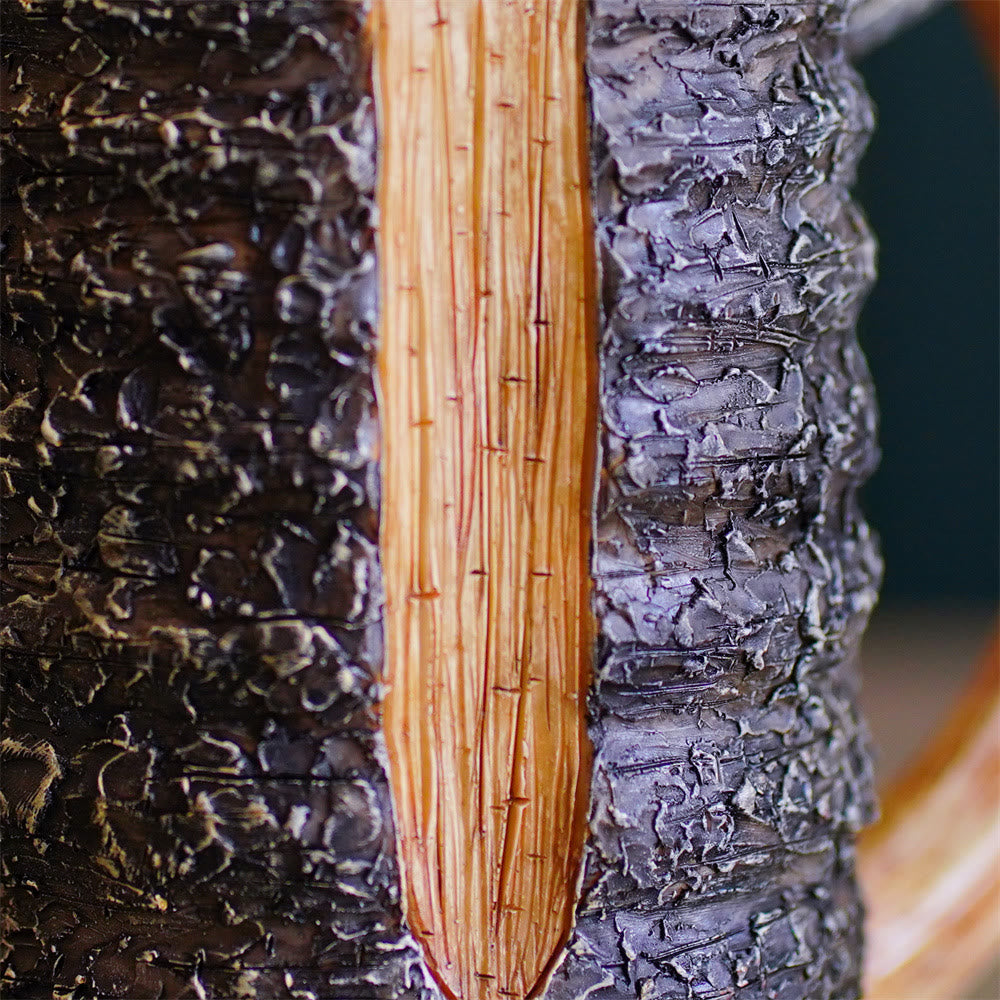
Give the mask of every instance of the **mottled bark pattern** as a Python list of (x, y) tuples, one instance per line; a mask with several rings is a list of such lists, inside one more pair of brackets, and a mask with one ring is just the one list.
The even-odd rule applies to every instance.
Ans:
[(872, 388), (852, 331), (860, 300), (873, 275), (873, 244), (846, 192), (872, 123), (868, 102), (841, 49), (842, 3), (750, 4), (594, 0), (588, 29), (596, 235), (602, 276), (602, 483), (598, 502), (595, 565), (600, 643), (591, 732), (596, 754), (587, 868), (575, 937), (549, 997), (769, 997), (843, 1000), (859, 993), (861, 914), (853, 876), (853, 833), (871, 814), (871, 778), (849, 665), (874, 597), (880, 565), (854, 497), (876, 458)]
[(378, 483), (372, 359), (377, 290), (373, 230), (375, 127), (361, 5), (324, 2), (6, 3), (3, 173), (5, 542), (3, 807), (5, 828), (5, 995), (12, 997), (388, 997), (421, 995), (415, 947), (401, 929), (398, 878), (377, 708), (382, 654), (377, 536)]

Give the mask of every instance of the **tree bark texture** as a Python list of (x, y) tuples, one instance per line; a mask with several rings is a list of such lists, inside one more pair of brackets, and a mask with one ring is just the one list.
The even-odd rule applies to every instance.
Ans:
[(401, 995), (420, 986), (417, 955), (400, 924), (399, 889), (378, 715), (381, 664), (377, 436), (373, 381), (377, 278), (374, 244), (375, 125), (362, 9), (351, 3), (5, 3), (9, 78), (5, 164), (7, 461), (6, 552), (4, 797), (7, 816), (7, 993), (12, 997), (376, 997)]
[(590, 724), (595, 756), (587, 866), (574, 941), (553, 996), (841, 998), (858, 995), (862, 917), (853, 875), (853, 835), (872, 813), (870, 768), (850, 664), (874, 598), (881, 566), (856, 502), (857, 487), (875, 465), (875, 416), (869, 376), (853, 332), (860, 301), (873, 276), (873, 242), (847, 191), (872, 124), (869, 102), (842, 52), (843, 5), (834, 3), (737, 5), (595, 0), (589, 22), (588, 67), (592, 104), (592, 182), (603, 313), (600, 348), (603, 468), (597, 507), (594, 571), (600, 636)]
[[(363, 5), (333, 2), (5, 3), (4, 172), (5, 723), (2, 778), (6, 885), (4, 984), (8, 997), (398, 998), (440, 996), (404, 923), (379, 708), (383, 692), (377, 419), (373, 373), (377, 318), (374, 208), (376, 136)], [(595, 0), (587, 10), (593, 205), (603, 315), (599, 335), (601, 464), (593, 563), (599, 636), (589, 716), (594, 763), (584, 877), (573, 936), (545, 994), (548, 998), (844, 998), (859, 994), (862, 917), (853, 875), (853, 835), (872, 813), (871, 778), (851, 666), (881, 570), (855, 495), (875, 461), (873, 395), (852, 329), (873, 269), (873, 243), (847, 191), (872, 122), (867, 100), (843, 53), (844, 2), (738, 4)]]

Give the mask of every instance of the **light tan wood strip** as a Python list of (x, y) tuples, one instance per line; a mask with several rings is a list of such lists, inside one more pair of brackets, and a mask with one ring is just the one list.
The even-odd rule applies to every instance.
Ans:
[(584, 710), (593, 646), (588, 553), (596, 419), (596, 348), (583, 92), (582, 13), (576, 0), (383, 1), (374, 20), (379, 111), (382, 298), (380, 344), (383, 492), (381, 542), (386, 591), (387, 693), (385, 719), (408, 919), (445, 990), (464, 999), (527, 996), (539, 983), (572, 924), (590, 776)]

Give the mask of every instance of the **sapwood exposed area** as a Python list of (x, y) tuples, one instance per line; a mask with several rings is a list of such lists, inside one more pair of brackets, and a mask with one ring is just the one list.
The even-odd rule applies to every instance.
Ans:
[(572, 924), (590, 781), (584, 704), (594, 655), (589, 551), (596, 426), (596, 327), (586, 153), (581, 8), (575, 0), (551, 0), (529, 5), (466, 0), (386, 1), (373, 20), (380, 137), (381, 312), (379, 349), (382, 493), (381, 553), (386, 594), (386, 732), (408, 920), (441, 984), (463, 999), (526, 996), (560, 951)]

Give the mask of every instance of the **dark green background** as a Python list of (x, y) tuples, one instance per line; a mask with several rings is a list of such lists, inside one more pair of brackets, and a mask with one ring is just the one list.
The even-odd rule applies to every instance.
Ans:
[(866, 491), (865, 508), (882, 540), (886, 564), (883, 603), (978, 603), (997, 600), (1000, 553), (1000, 446), (998, 442), (1000, 295), (998, 220), (1000, 213), (1000, 144), (995, 83), (961, 10), (949, 5), (865, 59), (859, 66), (878, 109), (879, 125), (860, 172), (856, 191), (880, 242), (880, 279), (863, 313), (861, 336), (876, 382), (882, 416), (882, 465)]

